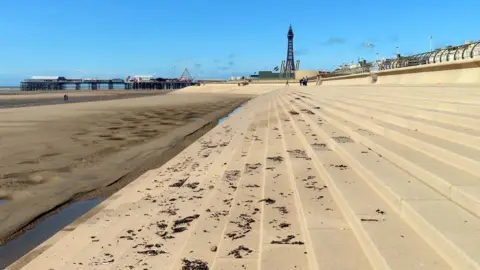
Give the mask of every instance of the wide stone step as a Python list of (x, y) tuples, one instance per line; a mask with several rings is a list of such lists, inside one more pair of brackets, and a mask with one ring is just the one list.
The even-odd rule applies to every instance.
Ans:
[(373, 149), (378, 153), (382, 155), (399, 167), (421, 180), (441, 194), (449, 198), (476, 215), (480, 217), (480, 198), (478, 177), (462, 170), (458, 169), (409, 147), (397, 142), (382, 136), (378, 136), (371, 132), (335, 114), (330, 113), (327, 107), (327, 110), (322, 110), (321, 114), (326, 117), (341, 124), (340, 129), (349, 131), (350, 136), (356, 136), (357, 140), (366, 146)]
[[(394, 111), (386, 109), (380, 104), (377, 106), (369, 106), (362, 103), (354, 103), (350, 101), (340, 100), (332, 100), (344, 109), (349, 111), (367, 116), (372, 119), (378, 119), (386, 123), (393, 124), (400, 127), (419, 132), (473, 148), (480, 149), (480, 132), (474, 132), (474, 134), (468, 133), (463, 128), (451, 125), (448, 126), (440, 123), (416, 118), (414, 116), (410, 117), (406, 115), (403, 115), (396, 110)], [(330, 101), (328, 104), (332, 104)]]
[[(480, 221), (478, 217), (473, 215), (451, 201), (439, 195), (433, 190), (425, 186), (417, 179), (403, 173), (397, 168), (389, 164), (389, 155), (384, 153), (380, 155), (374, 153), (376, 147), (372, 144), (367, 147), (357, 146), (353, 144), (342, 144), (333, 139), (329, 139), (330, 143), (336, 145), (335, 149), (346, 159), (350, 166), (366, 179), (375, 190), (398, 211), (407, 222), (436, 250), (444, 257), (449, 264), (459, 269), (477, 269), (480, 265), (480, 259), (476, 251), (480, 248), (480, 241), (475, 238), (474, 228), (480, 226)], [(358, 130), (350, 120), (345, 118), (334, 119), (321, 113), (317, 113), (333, 126), (322, 125), (323, 136), (327, 138), (331, 132), (363, 142), (365, 137), (373, 141), (370, 135), (356, 132)], [(303, 104), (298, 106), (304, 107), (308, 106)], [(412, 193), (407, 192), (410, 188)], [(310, 122), (314, 123), (315, 119)]]
[(368, 96), (358, 95), (359, 97), (373, 101), (386, 102), (393, 103), (391, 104), (407, 105), (412, 107), (429, 109), (469, 115), (480, 115), (480, 106), (477, 105), (454, 102), (437, 101), (426, 99), (420, 99), (412, 97), (394, 96)]
[[(286, 112), (280, 100), (278, 106), (278, 119), (275, 137), (270, 148), (270, 168), (276, 168), (272, 170), (273, 175), (272, 191), (278, 191), (278, 182), (283, 180), (291, 186), (294, 191), (292, 195), (298, 210), (299, 218), (302, 222), (304, 234), (310, 238), (305, 243), (311, 258), (310, 263), (310, 269), (372, 269), (354, 234), (328, 186), (327, 182), (312, 159), (303, 156), (307, 150), (298, 138), (303, 135), (296, 130)], [(286, 167), (288, 173), (284, 174), (276, 169), (282, 165)], [(284, 157), (284, 161), (275, 161), (275, 157)], [(288, 267), (283, 267), (279, 265), (278, 269), (295, 269)], [(285, 192), (279, 192), (283, 196), (289, 196)]]
[(461, 115), (457, 113), (453, 113), (449, 112), (424, 109), (420, 109), (403, 105), (399, 105), (383, 102), (378, 102), (370, 100), (364, 99), (360, 99), (349, 97), (343, 97), (350, 100), (367, 105), (380, 106), (386, 109), (397, 111), (410, 114), (423, 119), (436, 121), (444, 123), (455, 123), (455, 125), (476, 130), (480, 130), (480, 120), (474, 116), (466, 115)]
[[(376, 91), (358, 91), (354, 93), (348, 92), (349, 95), (354, 96), (364, 96), (369, 98), (374, 97), (383, 97), (402, 98), (402, 97), (415, 99), (416, 100), (431, 101), (463, 105), (477, 105), (480, 100), (480, 96), (478, 94), (471, 91), (456, 91), (439, 92), (432, 89), (434, 91), (427, 91), (429, 92), (422, 91), (422, 88), (409, 88), (408, 91), (403, 91), (406, 89), (397, 92), (393, 91), (384, 92)], [(443, 88), (441, 91), (445, 91)]]
[(349, 106), (345, 106), (341, 103), (334, 100), (328, 99), (325, 103), (319, 102), (325, 108), (331, 108), (345, 115), (349, 115), (357, 125), (396, 141), (440, 160), (458, 167), (473, 174), (480, 175), (480, 170), (477, 169), (480, 167), (480, 154), (479, 150), (456, 143), (454, 138), (452, 142), (443, 139), (428, 135), (410, 129), (395, 125), (396, 122), (390, 123), (375, 119), (375, 115), (366, 114)]
[[(366, 255), (375, 269), (419, 269), (423, 268), (432, 269), (450, 269), (450, 267), (402, 218), (378, 193), (370, 187), (364, 179), (347, 165), (345, 161), (337, 152), (335, 148), (329, 148), (334, 151), (326, 151), (321, 155), (314, 154), (312, 145), (320, 144), (313, 139), (317, 136), (300, 136), (296, 141), (303, 141), (303, 145), (309, 145), (306, 149), (307, 155), (311, 157), (317, 167), (322, 173), (323, 178), (348, 222), (359, 241)], [(281, 98), (285, 105), (285, 111), (297, 112), (301, 114), (292, 113), (290, 117), (294, 123), (295, 132), (303, 134), (317, 134), (312, 126), (319, 124), (313, 121), (308, 121), (301, 110), (307, 108), (300, 108), (289, 105), (287, 99)], [(327, 143), (327, 148), (332, 146)], [(295, 141), (293, 137), (291, 141)]]

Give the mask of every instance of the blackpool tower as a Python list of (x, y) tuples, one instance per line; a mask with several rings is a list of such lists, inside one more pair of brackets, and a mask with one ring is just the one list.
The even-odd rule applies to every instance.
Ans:
[(294, 55), (293, 42), (294, 35), (293, 30), (291, 25), (290, 25), (287, 36), (288, 40), (287, 58), (286, 61), (285, 70), (286, 74), (290, 74), (294, 72), (296, 68), (295, 67)]

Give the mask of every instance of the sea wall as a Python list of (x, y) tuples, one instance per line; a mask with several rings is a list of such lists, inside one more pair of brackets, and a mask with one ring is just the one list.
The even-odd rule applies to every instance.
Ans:
[(316, 79), (316, 77), (319, 73), (319, 71), (317, 70), (299, 70), (295, 71), (295, 80), (299, 81), (301, 79), (305, 77), (313, 78), (312, 77)]
[(480, 84), (480, 59), (467, 60), (416, 66), (379, 71), (368, 73), (357, 74), (327, 78), (322, 78), (322, 85), (358, 85), (379, 84), (383, 85), (394, 84), (474, 84)]

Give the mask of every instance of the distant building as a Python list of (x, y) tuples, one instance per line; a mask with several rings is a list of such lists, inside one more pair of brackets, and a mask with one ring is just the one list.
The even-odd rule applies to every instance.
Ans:
[(153, 76), (149, 75), (137, 75), (133, 76), (133, 78), (134, 82), (149, 82), (153, 81)]
[(260, 71), (259, 70), (257, 79), (267, 79), (265, 80), (279, 79), (280, 77), (280, 73), (269, 71)]
[(31, 80), (39, 80), (52, 81), (56, 81), (60, 79), (61, 78), (63, 77), (57, 76), (32, 76)]
[(365, 60), (360, 60), (356, 63), (352, 62), (349, 64), (342, 64), (332, 72), (328, 75), (330, 76), (346, 75), (355, 74), (368, 72), (370, 71), (373, 64), (374, 63), (369, 63)]

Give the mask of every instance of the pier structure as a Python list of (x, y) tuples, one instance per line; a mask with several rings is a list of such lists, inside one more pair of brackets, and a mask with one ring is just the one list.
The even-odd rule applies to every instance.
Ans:
[(180, 89), (188, 86), (195, 85), (193, 84), (195, 83), (176, 80), (167, 80), (163, 81), (157, 81), (135, 82), (128, 82), (124, 83), (125, 85), (125, 89), (128, 90), (153, 90), (174, 89)]
[(54, 76), (34, 76), (30, 79), (23, 80), (20, 87), (22, 91), (60, 90), (73, 89), (78, 90), (85, 89), (92, 90), (107, 89), (111, 90), (115, 89), (138, 90), (172, 89), (179, 89), (195, 84), (191, 81), (183, 81), (175, 79), (152, 78), (147, 80), (111, 79), (68, 79), (64, 77)]

